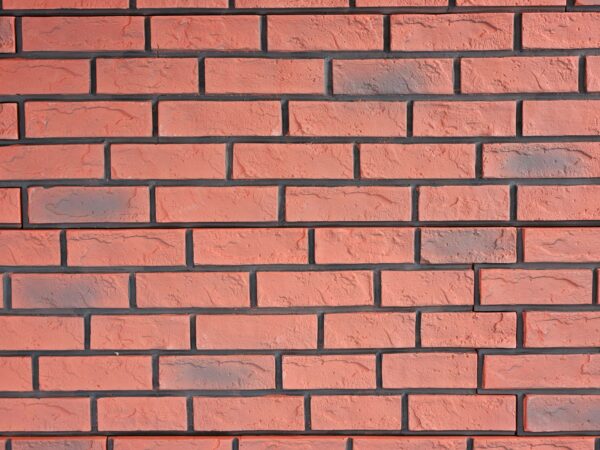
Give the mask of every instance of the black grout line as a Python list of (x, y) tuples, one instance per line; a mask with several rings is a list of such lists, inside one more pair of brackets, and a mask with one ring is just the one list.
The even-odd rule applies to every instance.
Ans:
[(353, 176), (355, 180), (360, 180), (361, 178), (361, 171), (360, 148), (360, 144), (354, 142), (353, 147)]
[(267, 52), (268, 50), (268, 19), (266, 15), (261, 15), (260, 18), (260, 48), (262, 52)]
[(313, 228), (309, 228), (308, 231), (308, 264), (315, 264), (315, 231)]
[(196, 320), (197, 316), (193, 314), (191, 315), (190, 316), (190, 348), (193, 352), (193, 350), (197, 350), (197, 322)]
[(12, 281), (9, 273), (2, 274), (3, 286), (3, 298), (4, 304), (3, 306), (5, 310), (10, 310), (12, 307), (12, 289), (11, 285)]
[(454, 94), (460, 94), (461, 92), (461, 59), (462, 58), (458, 57), (453, 60), (453, 86)]
[(523, 49), (522, 40), (522, 14), (517, 12), (514, 16), (514, 20), (513, 27), (514, 27), (513, 34), (513, 48), (515, 52), (521, 53)]
[(129, 296), (129, 306), (132, 310), (133, 309), (137, 308), (137, 293), (136, 278), (135, 273), (131, 272), (129, 276), (128, 292)]
[(205, 62), (206, 58), (202, 57), (198, 57), (198, 88), (199, 94), (205, 94), (206, 92), (206, 71)]
[(517, 185), (510, 185), (509, 188), (509, 216), (511, 221), (517, 220), (518, 208), (518, 204)]
[(84, 349), (86, 350), (90, 350), (91, 348), (91, 342), (92, 320), (92, 315), (88, 313), (87, 312), (84, 316)]
[(318, 313), (317, 318), (317, 349), (320, 350), (324, 349), (325, 331), (325, 314), (323, 313)]
[(311, 431), (312, 427), (311, 420), (311, 398), (309, 394), (305, 394), (304, 397), (304, 411), (305, 427), (305, 431)]
[(156, 187), (154, 183), (153, 183), (148, 186), (149, 200), (149, 221), (152, 223), (157, 223), (156, 212)]
[(60, 255), (60, 264), (63, 268), (68, 266), (68, 252), (67, 235), (67, 231), (65, 230), (61, 230), (59, 235)]
[(414, 120), (413, 109), (414, 103), (412, 100), (407, 102), (406, 107), (407, 111), (406, 120), (406, 136), (408, 137), (412, 137), (413, 135), (413, 126)]
[(33, 354), (31, 359), (32, 377), (32, 390), (35, 391), (39, 391), (40, 387), (40, 380), (39, 361), (39, 357), (37, 354)]
[(194, 266), (194, 238), (192, 229), (187, 229), (185, 232), (185, 249), (186, 267), (190, 268)]
[(524, 418), (525, 402), (523, 394), (518, 394), (516, 400), (517, 400), (516, 433), (518, 436), (524, 434)]
[(599, 273), (597, 268), (592, 269), (592, 304), (597, 306), (598, 302), (598, 279)]
[(280, 352), (275, 353), (275, 389), (278, 390), (283, 390), (283, 365), (282, 356)]
[(159, 102), (156, 100), (152, 100), (152, 136), (156, 138), (157, 137), (159, 136)]
[(383, 389), (383, 381), (382, 362), (383, 356), (381, 352), (377, 352), (375, 356), (376, 356), (375, 366), (376, 370), (376, 388), (379, 389)]
[(408, 396), (407, 394), (403, 394), (401, 400), (401, 430), (405, 432), (409, 430), (409, 413)]
[(148, 52), (152, 50), (151, 29), (151, 17), (144, 17), (144, 48), (146, 52)]
[(474, 441), (473, 438), (467, 438), (466, 449), (467, 450), (473, 450)]
[(286, 189), (285, 185), (281, 185), (278, 189), (278, 222), (280, 225), (286, 222)]
[(516, 344), (517, 348), (523, 348), (524, 344), (524, 322), (523, 313), (517, 312), (516, 315)]
[(234, 153), (234, 143), (226, 143), (225, 164), (225, 176), (226, 180), (232, 180), (234, 175), (233, 171)]
[(152, 355), (152, 389), (156, 391), (158, 391), (160, 387), (159, 382), (159, 356), (157, 355)]
[(584, 94), (587, 92), (587, 61), (585, 55), (580, 55), (578, 63), (578, 92)]
[(523, 136), (523, 101), (519, 99), (516, 103), (516, 136)]
[(475, 169), (475, 178), (478, 179), (482, 179), (484, 174), (483, 173), (483, 144), (481, 143), (476, 143)]
[(104, 146), (103, 154), (104, 158), (104, 177), (106, 181), (110, 181), (112, 176), (111, 159), (111, 148), (109, 143), (105, 141)]
[(289, 101), (287, 100), (281, 100), (281, 112), (282, 132), (282, 136), (288, 136), (289, 134)]
[[(237, 438), (233, 438), (232, 443), (232, 450), (239, 450), (239, 438), (235, 437)], [(234, 1), (232, 0), (231, 0), (229, 1)]]
[(193, 397), (189, 396), (186, 400), (187, 423), (187, 427), (188, 431), (194, 431), (194, 414), (193, 401)]
[(373, 288), (374, 306), (378, 308), (382, 307), (382, 289), (381, 270), (374, 270), (373, 275)]
[(524, 244), (523, 229), (519, 227), (518, 227), (516, 231), (517, 231), (517, 241), (516, 243), (517, 247), (516, 249), (517, 263), (523, 263), (525, 259), (525, 249)]
[(351, 438), (347, 438), (345, 450), (353, 450), (353, 439)]
[(22, 18), (20, 17), (16, 17), (15, 20), (14, 24), (15, 42), (15, 50), (16, 54), (19, 54), (23, 52), (23, 39), (22, 22)]
[(417, 310), (415, 314), (415, 348), (420, 348), (422, 347), (421, 338), (421, 328), (422, 314), (420, 310)]
[(96, 58), (91, 58), (90, 61), (90, 94), (93, 95), (97, 93), (97, 75), (96, 62)]
[(255, 308), (258, 306), (257, 283), (257, 276), (256, 271), (251, 271), (249, 275), (249, 288), (250, 308)]
[(334, 95), (334, 81), (333, 62), (332, 58), (326, 58), (324, 62), (324, 80), (325, 84), (324, 95), (330, 97)]
[(411, 186), (411, 202), (412, 206), (411, 211), (411, 221), (415, 222), (419, 221), (419, 196), (420, 194), (419, 187), (415, 185), (416, 186)]
[(91, 430), (92, 432), (96, 432), (99, 430), (98, 425), (98, 410), (97, 399), (95, 395), (91, 395), (90, 398), (90, 408), (91, 426)]
[(416, 264), (420, 264), (421, 262), (421, 229), (419, 228), (415, 228), (414, 235), (414, 263)]
[(383, 18), (383, 49), (386, 53), (391, 51), (391, 20), (389, 15), (385, 15)]
[(477, 387), (478, 391), (484, 388), (484, 373), (485, 357), (478, 349), (477, 352)]

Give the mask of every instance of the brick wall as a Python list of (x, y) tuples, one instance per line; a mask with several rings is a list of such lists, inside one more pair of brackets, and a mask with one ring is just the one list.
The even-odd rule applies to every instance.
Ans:
[(597, 270), (600, 259), (600, 0), (445, 0), (1, 0), (0, 5), (0, 325), (0, 450), (595, 450), (600, 446), (600, 314)]

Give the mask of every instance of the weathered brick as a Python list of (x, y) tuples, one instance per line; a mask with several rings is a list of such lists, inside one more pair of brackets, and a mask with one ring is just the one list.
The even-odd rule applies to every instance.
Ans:
[(413, 431), (446, 431), (459, 430), (482, 431), (492, 430), (497, 431), (515, 431), (516, 423), (516, 397), (508, 395), (409, 395), (409, 429)]
[(410, 228), (393, 228), (389, 227), (379, 228), (319, 228), (315, 230), (315, 261), (320, 264), (365, 263), (408, 263), (414, 260), (413, 252), (414, 248), (414, 230)]
[(410, 353), (384, 354), (382, 362), (383, 388), (462, 388), (467, 389), (477, 387), (477, 353), (431, 353)]
[(11, 274), (12, 298), (13, 308), (49, 308), (53, 309), (86, 308), (129, 308), (129, 283), (127, 274), (17, 274)]
[(480, 300), (482, 305), (525, 304), (545, 304), (550, 305), (571, 304), (590, 304), (592, 297), (592, 273), (588, 270), (568, 270), (564, 269), (554, 270), (550, 269), (544, 270), (510, 269), (485, 269), (480, 272)]
[(297, 431), (304, 430), (304, 399), (300, 396), (290, 396), (273, 395), (258, 397), (203, 397), (194, 399), (194, 429), (201, 431), (267, 430), (280, 431)]
[(97, 16), (77, 17), (65, 16), (63, 17), (24, 17), (22, 21), (23, 50), (28, 51), (111, 51), (144, 50), (144, 19), (140, 16)]
[(513, 41), (513, 19), (512, 14), (498, 13), (482, 13), (478, 14), (441, 14), (437, 15), (421, 14), (393, 15), (391, 19), (391, 50), (406, 51), (446, 51), (507, 50), (512, 49)]
[(324, 355), (322, 356), (284, 356), (282, 360), (283, 384), (283, 389), (374, 389), (376, 385), (376, 378), (375, 357), (371, 355), (346, 355), (342, 356), (332, 355)]
[(333, 85), (334, 93), (339, 94), (363, 95), (378, 94), (409, 94), (413, 93), (436, 94), (453, 94), (453, 66), (451, 59), (367, 59), (365, 60), (334, 60), (333, 65)]
[(186, 187), (182, 186), (172, 187), (156, 187), (156, 216), (158, 222), (249, 222), (276, 221), (278, 214), (278, 188), (274, 186), (256, 186), (248, 187), (244, 186), (224, 187)]
[(26, 137), (39, 138), (64, 137), (104, 137), (151, 136), (152, 130), (151, 103), (140, 101), (107, 101), (73, 102), (46, 102), (36, 101), (25, 103), (26, 129)]
[(264, 355), (235, 355), (229, 356), (220, 355), (216, 356), (161, 356), (159, 360), (159, 381), (160, 389), (173, 390), (232, 390), (271, 389), (275, 388), (275, 361), (272, 356)]
[(386, 348), (413, 347), (415, 343), (415, 313), (377, 312), (358, 312), (354, 313), (346, 313), (326, 314), (324, 321), (324, 348), (352, 349), (361, 348)]
[(406, 136), (406, 103), (393, 101), (338, 101), (334, 102), (318, 101), (290, 101), (289, 106), (289, 134), (295, 136)]
[(524, 314), (524, 346), (529, 347), (600, 347), (600, 314), (596, 312), (557, 312), (529, 311)]
[(483, 185), (477, 186), (420, 186), (419, 191), (419, 219), (426, 221), (474, 221), (497, 220), (508, 220), (510, 204), (509, 191), (509, 186)]
[(292, 222), (303, 221), (410, 221), (411, 211), (410, 187), (382, 186), (342, 186), (340, 187), (287, 187), (286, 192), (286, 219)]
[(388, 395), (384, 396), (349, 395), (324, 396), (320, 395), (311, 397), (311, 424), (313, 430), (399, 430), (401, 426), (401, 397)]
[(11, 412), (7, 414), (0, 414), (0, 429), (4, 432), (63, 432), (76, 431), (87, 432), (91, 431), (90, 402), (88, 398), (71, 397), (73, 398), (0, 398), (0, 410)]
[(116, 390), (152, 390), (152, 377), (151, 356), (68, 356), (66, 357), (41, 357), (39, 361), (39, 384), (41, 390), (52, 391), (81, 391)]
[(257, 273), (257, 293), (258, 307), (303, 307), (373, 305), (373, 281), (371, 272), (361, 271), (333, 271), (323, 272), (319, 271), (295, 272), (268, 272)]
[(242, 143), (234, 145), (233, 162), (233, 178), (240, 179), (289, 179), (299, 178), (322, 179), (348, 179), (353, 177), (353, 155), (352, 146), (348, 144), (324, 144), (300, 143), (296, 144), (266, 143)]
[(202, 349), (315, 349), (317, 344), (317, 321), (316, 316), (306, 315), (198, 315), (196, 319), (197, 335), (197, 348)]
[(425, 271), (383, 271), (381, 275), (382, 291), (382, 305), (406, 307), (423, 306), (464, 305), (472, 305), (474, 300), (474, 276), (472, 271), (445, 270)]
[(146, 430), (153, 431), (185, 431), (187, 427), (186, 399), (181, 397), (109, 397), (97, 399), (98, 419), (98, 430), (103, 431), (142, 431)]
[(136, 305), (141, 308), (188, 308), (192, 307), (217, 308), (223, 308), (246, 307), (250, 305), (249, 292), (249, 279), (248, 274), (240, 272), (206, 272), (202, 273), (196, 272), (167, 272), (163, 273), (136, 273)]
[(600, 395), (526, 395), (524, 410), (525, 410), (524, 427), (526, 431), (541, 432), (567, 432), (596, 431), (600, 426), (600, 419), (597, 412), (600, 401)]
[(68, 265), (77, 266), (112, 266), (116, 265), (133, 266), (150, 266), (181, 265), (185, 264), (185, 230), (171, 229), (146, 230), (68, 230), (67, 235), (67, 243)]
[(423, 347), (457, 347), (480, 348), (514, 348), (516, 344), (516, 313), (505, 312), (424, 312), (421, 319), (421, 339)]
[(360, 172), (361, 178), (374, 179), (403, 178), (410, 179), (433, 178), (475, 178), (475, 147), (471, 144), (447, 144), (360, 144)]
[(198, 60), (194, 58), (121, 58), (117, 59), (99, 58), (96, 62), (97, 92), (110, 94), (157, 93), (197, 93), (199, 89), (198, 78)]
[(323, 61), (318, 59), (298, 59), (240, 58), (206, 58), (205, 63), (205, 88), (207, 93), (260, 94), (278, 93), (283, 94), (323, 94), (325, 86)]
[(105, 450), (107, 438), (101, 436), (99, 437), (61, 437), (15, 438), (11, 439), (12, 443), (13, 450), (62, 450), (66, 449), (87, 450)]
[(300, 264), (308, 262), (308, 235), (306, 230), (297, 228), (277, 229), (262, 228), (252, 229), (247, 228), (239, 229), (230, 229), (200, 229), (194, 230), (194, 260), (196, 264), (222, 264), (227, 265), (234, 264)]
[(23, 94), (85, 94), (89, 92), (90, 84), (90, 65), (88, 60), (81, 60), (17, 59), (1, 59), (0, 64), (0, 94), (6, 95)]
[(164, 314), (160, 315), (133, 315), (93, 316), (91, 320), (91, 348), (111, 350), (126, 349), (142, 350), (149, 349), (190, 349), (190, 341), (189, 317), (184, 315), (173, 315)]
[[(383, 50), (383, 17), (379, 15), (369, 15), (357, 14), (355, 15), (272, 15), (268, 17), (268, 50), (273, 51), (310, 51), (314, 50), (345, 51)], [(330, 30), (344, 30), (344, 33), (332, 32)]]

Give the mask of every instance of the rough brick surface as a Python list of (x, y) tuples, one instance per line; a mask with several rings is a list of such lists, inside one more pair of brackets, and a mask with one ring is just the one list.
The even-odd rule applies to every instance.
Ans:
[(600, 0), (0, 0), (0, 450), (598, 450), (600, 445), (600, 206)]

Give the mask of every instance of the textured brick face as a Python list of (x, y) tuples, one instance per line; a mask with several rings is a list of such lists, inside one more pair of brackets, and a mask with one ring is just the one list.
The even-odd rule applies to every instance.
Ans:
[(600, 205), (600, 0), (0, 0), (0, 450), (600, 450)]

